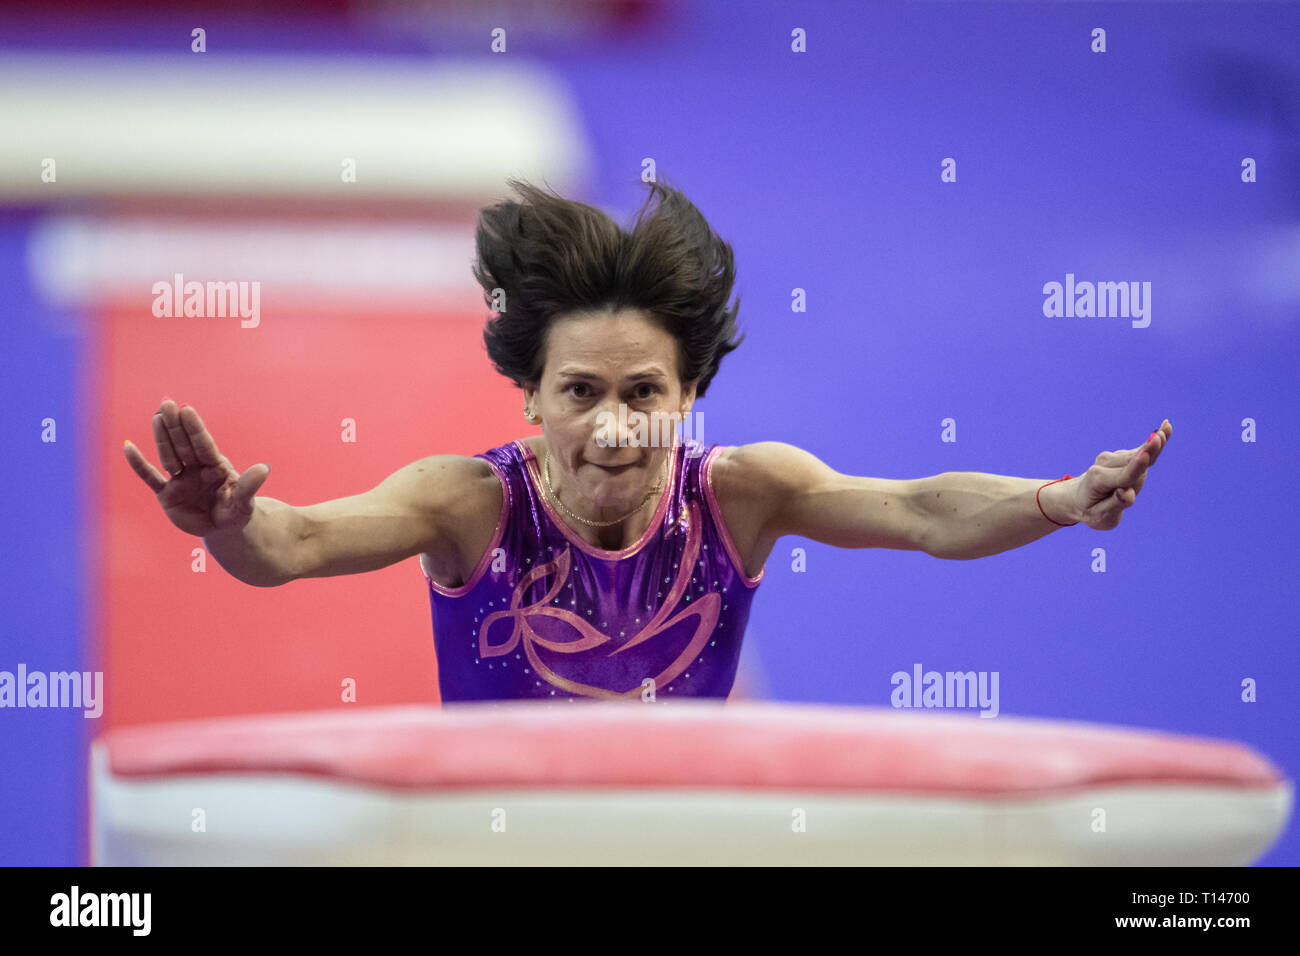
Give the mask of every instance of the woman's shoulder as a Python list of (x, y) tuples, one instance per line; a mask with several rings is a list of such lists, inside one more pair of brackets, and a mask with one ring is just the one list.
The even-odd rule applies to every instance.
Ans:
[(512, 470), (517, 470), (524, 464), (527, 457), (536, 453), (528, 438), (512, 440), (502, 445), (484, 451), (473, 457), (479, 461), (486, 461), (501, 468)]
[(413, 501), (422, 513), (445, 518), (465, 511), (468, 503), (471, 510), (500, 508), (500, 484), (490, 463), (482, 458), (451, 454), (439, 454), (426, 457), (410, 464), (388, 479), (385, 484), (400, 490), (407, 499)]
[(705, 458), (709, 458), (708, 481), (718, 496), (727, 499), (765, 499), (778, 490), (782, 476), (788, 469), (793, 453), (797, 454), (799, 449), (779, 442), (759, 442), (745, 445), (711, 446)]

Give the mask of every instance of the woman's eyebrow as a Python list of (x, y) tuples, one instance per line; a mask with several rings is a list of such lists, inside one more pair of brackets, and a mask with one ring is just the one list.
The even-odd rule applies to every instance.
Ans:
[[(602, 376), (596, 373), (582, 369), (572, 368), (564, 368), (557, 371), (557, 375), (563, 377), (590, 380), (602, 380)], [(656, 366), (626, 375), (625, 381), (641, 379), (666, 379), (667, 375)]]

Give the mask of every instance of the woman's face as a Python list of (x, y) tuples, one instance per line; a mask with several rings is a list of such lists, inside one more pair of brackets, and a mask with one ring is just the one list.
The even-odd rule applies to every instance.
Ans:
[[(679, 379), (677, 342), (671, 334), (635, 310), (580, 313), (556, 320), (548, 331), (541, 381), (525, 388), (525, 405), (539, 415), (551, 457), (550, 482), (567, 507), (594, 521), (617, 517), (635, 507), (660, 480), (672, 442), (671, 428), (657, 423), (664, 416), (687, 416), (696, 395), (694, 382), (684, 389)], [(633, 433), (640, 415), (650, 420), (640, 436)]]

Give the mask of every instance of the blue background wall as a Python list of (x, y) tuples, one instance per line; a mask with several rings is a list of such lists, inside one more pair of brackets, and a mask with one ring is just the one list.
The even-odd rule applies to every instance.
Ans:
[[(0, 299), (3, 303), (0, 373), (3, 390), (3, 412), (0, 416), (0, 446), (8, 450), (11, 481), (2, 505), (4, 586), (0, 590), (0, 669), (14, 672), (20, 661), (33, 671), (93, 669), (86, 565), (94, 548), (85, 531), (90, 525), (82, 500), (90, 477), (81, 465), (86, 456), (79, 443), (78, 422), (84, 422), (91, 380), (74, 316), (45, 307), (30, 289), (26, 265), (27, 236), (35, 214), (24, 209), (0, 212)], [(0, 710), (0, 864), (52, 865), (81, 862), (86, 825), (85, 754), (96, 723), (75, 709), (8, 709)], [(57, 442), (46, 444), (40, 438), (42, 421), (48, 417), (57, 421)]]

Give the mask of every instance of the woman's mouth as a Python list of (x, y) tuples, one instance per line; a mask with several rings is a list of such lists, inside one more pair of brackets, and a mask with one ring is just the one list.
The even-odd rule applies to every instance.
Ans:
[(635, 463), (618, 466), (609, 466), (592, 463), (597, 467), (608, 474), (616, 476), (635, 468)]

